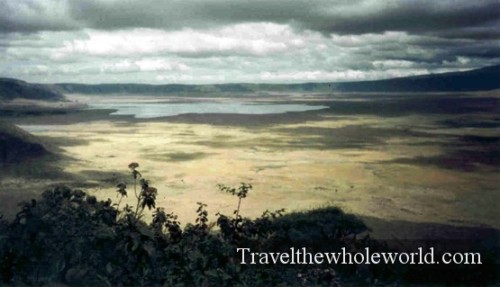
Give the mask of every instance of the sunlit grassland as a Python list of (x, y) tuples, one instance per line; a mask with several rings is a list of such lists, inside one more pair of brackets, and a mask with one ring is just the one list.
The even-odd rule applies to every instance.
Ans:
[[(500, 214), (491, 202), (499, 200), (495, 169), (479, 166), (474, 172), (412, 161), (422, 158), (438, 157), (446, 153), (443, 146), (454, 140), (442, 134), (465, 134), (489, 136), (492, 129), (460, 130), (436, 126), (437, 117), (411, 115), (388, 118), (373, 116), (326, 116), (318, 120), (251, 127), (236, 124), (218, 125), (159, 122), (130, 122), (100, 121), (62, 125), (55, 130), (42, 130), (34, 133), (58, 146), (64, 158), (61, 162), (62, 172), (79, 176), (74, 186), (81, 186), (103, 199), (116, 197), (115, 186), (120, 181), (131, 182), (126, 173), (126, 166), (133, 161), (139, 162), (142, 170), (160, 191), (158, 205), (179, 215), (182, 222), (190, 222), (197, 202), (205, 202), (213, 215), (216, 211), (231, 212), (234, 205), (233, 199), (222, 193), (216, 188), (217, 183), (233, 184), (250, 181), (254, 186), (253, 196), (248, 199), (241, 213), (248, 216), (257, 216), (267, 209), (303, 210), (328, 205), (335, 205), (355, 214), (387, 219), (472, 225), (486, 224), (498, 227), (497, 219)], [(131, 197), (123, 204), (134, 204)]]

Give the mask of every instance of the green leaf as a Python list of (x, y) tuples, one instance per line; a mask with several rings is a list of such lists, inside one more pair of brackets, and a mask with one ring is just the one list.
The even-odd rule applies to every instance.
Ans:
[(149, 256), (153, 256), (155, 252), (155, 250), (154, 246), (151, 242), (147, 242), (143, 245), (143, 249), (147, 252)]
[(106, 271), (109, 273), (113, 273), (113, 268), (111, 262), (109, 262), (106, 266)]

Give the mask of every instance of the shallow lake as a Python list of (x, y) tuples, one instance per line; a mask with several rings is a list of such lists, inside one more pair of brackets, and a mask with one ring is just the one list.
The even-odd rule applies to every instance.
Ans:
[(205, 102), (197, 103), (170, 103), (161, 102), (157, 103), (103, 103), (89, 104), (89, 109), (117, 109), (110, 115), (132, 115), (136, 118), (152, 118), (172, 116), (183, 114), (194, 113), (200, 114), (205, 113), (262, 114), (276, 114), (290, 112), (298, 112), (323, 109), (328, 108), (328, 106), (320, 105), (290, 104), (248, 104), (236, 102), (228, 103), (209, 103)]

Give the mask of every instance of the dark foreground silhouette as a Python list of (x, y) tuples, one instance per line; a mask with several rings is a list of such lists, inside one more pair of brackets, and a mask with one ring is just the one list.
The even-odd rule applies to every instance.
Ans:
[[(210, 223), (205, 203), (198, 203), (196, 222), (182, 226), (175, 215), (155, 206), (158, 192), (138, 171), (138, 164), (132, 162), (129, 166), (133, 180), (131, 188), (121, 183), (117, 187), (119, 202), (100, 201), (82, 191), (60, 186), (44, 192), (40, 199), (21, 204), (21, 209), (13, 221), (0, 221), (0, 266), (2, 283), (16, 285), (42, 285), (65, 284), (69, 285), (154, 286), (320, 286), (391, 284), (400, 283), (415, 284), (492, 285), (496, 280), (498, 267), (494, 250), (474, 246), (465, 241), (439, 240), (429, 243), (438, 251), (476, 251), (482, 254), (482, 265), (438, 265), (310, 264), (242, 264), (237, 248), (249, 248), (254, 252), (285, 252), (293, 248), (303, 248), (310, 252), (339, 252), (343, 249), (353, 253), (369, 247), (371, 252), (398, 250), (393, 245), (371, 239), (367, 227), (359, 218), (345, 213), (335, 207), (327, 207), (306, 212), (297, 212), (285, 215), (283, 209), (273, 212), (265, 211), (261, 217), (252, 220), (241, 216), (240, 208), (253, 186), (244, 183), (236, 188), (220, 185), (219, 189), (239, 198), (233, 215), (216, 214), (216, 222)], [(424, 242), (408, 241), (399, 251), (414, 252)], [(121, 206), (121, 198), (134, 195), (138, 203), (134, 206)], [(150, 224), (143, 220), (145, 208), (154, 210)]]

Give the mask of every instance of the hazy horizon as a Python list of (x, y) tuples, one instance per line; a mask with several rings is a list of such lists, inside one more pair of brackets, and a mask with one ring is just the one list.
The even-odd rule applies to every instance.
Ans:
[[(494, 63), (491, 65), (474, 68), (454, 70), (443, 72), (431, 72), (420, 74), (415, 74), (406, 76), (394, 77), (388, 77), (373, 79), (360, 79), (341, 81), (307, 81), (285, 82), (228, 82), (206, 83), (186, 83), (178, 82), (166, 83), (134, 82), (134, 80), (122, 82), (98, 82), (92, 83), (74, 82), (36, 82), (41, 84), (56, 85), (66, 84), (85, 85), (152, 85), (156, 86), (167, 85), (205, 86), (213, 85), (290, 85), (313, 84), (332, 84), (349, 83), (369, 81), (387, 80), (400, 78), (404, 78), (416, 76), (427, 76), (451, 73), (456, 72), (461, 72), (472, 71), (484, 68), (500, 65), (500, 63)], [(20, 78), (2, 77), (6, 78), (18, 80), (25, 80)]]

